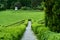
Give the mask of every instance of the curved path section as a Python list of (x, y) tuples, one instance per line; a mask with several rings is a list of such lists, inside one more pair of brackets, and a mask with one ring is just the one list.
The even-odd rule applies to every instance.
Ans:
[(24, 34), (21, 40), (37, 40), (37, 39), (32, 30), (31, 29), (31, 20), (30, 22), (29, 20), (28, 25)]

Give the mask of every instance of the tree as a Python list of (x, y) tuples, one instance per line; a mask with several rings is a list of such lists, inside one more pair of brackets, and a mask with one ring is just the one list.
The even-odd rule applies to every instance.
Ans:
[(43, 0), (31, 0), (31, 7), (35, 9), (37, 9), (35, 8), (39, 5), (41, 5), (42, 1)]
[(2, 10), (6, 9), (6, 5), (5, 7), (6, 4), (5, 2), (7, 1), (4, 0), (0, 0), (0, 10)]
[(45, 23), (46, 21), (45, 25), (49, 27), (50, 27), (51, 30), (57, 32), (55, 31), (60, 32), (60, 7), (59, 3), (60, 5), (60, 0), (44, 0), (45, 2), (45, 9), (46, 7), (45, 13), (46, 11), (45, 18)]
[[(3, 5), (5, 6), (1, 8), (5, 9), (3, 8), (7, 9), (11, 9), (12, 8), (13, 9), (15, 4), (18, 2), (20, 3), (19, 6), (20, 4), (23, 8), (25, 6), (26, 7), (35, 8), (39, 5), (41, 4), (42, 0), (0, 0), (0, 7)], [(1, 4), (2, 4), (2, 5), (1, 6)], [(0, 9), (0, 10), (1, 10), (2, 9)]]

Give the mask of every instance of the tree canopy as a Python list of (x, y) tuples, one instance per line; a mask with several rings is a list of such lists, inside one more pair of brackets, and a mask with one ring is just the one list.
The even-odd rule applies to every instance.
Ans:
[(50, 27), (51, 30), (55, 32), (60, 32), (60, 0), (44, 0), (45, 2), (45, 9), (46, 7), (45, 13), (46, 11), (45, 19), (46, 21), (45, 20), (46, 26)]
[(16, 4), (17, 6), (19, 3), (19, 7), (23, 7), (24, 6), (28, 7), (35, 8), (39, 5), (41, 4), (42, 0), (0, 0), (0, 10), (3, 9), (7, 9), (14, 8)]

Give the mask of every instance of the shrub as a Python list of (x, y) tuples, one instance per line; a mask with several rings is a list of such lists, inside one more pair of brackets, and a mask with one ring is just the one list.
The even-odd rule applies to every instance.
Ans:
[(29, 7), (23, 6), (25, 7), (21, 7), (22, 10), (31, 10), (31, 8)]
[(0, 10), (2, 10), (6, 9), (4, 4), (0, 4)]
[(1, 32), (0, 33), (0, 40), (19, 40), (24, 32), (26, 27), (24, 24), (20, 24), (22, 25), (16, 26), (7, 27), (3, 28), (5, 27), (0, 27)]
[(37, 29), (38, 35), (37, 33), (38, 39), (44, 40), (45, 36), (44, 38), (44, 34), (46, 35), (48, 35), (43, 32), (47, 32), (49, 29), (45, 27), (40, 27)]
[(23, 24), (27, 26), (28, 22), (28, 20), (25, 20), (25, 22)]
[[(32, 24), (32, 28), (35, 34), (36, 34), (39, 40), (60, 40), (60, 33), (55, 33), (55, 32), (50, 31), (50, 29), (48, 27), (45, 27), (45, 26), (43, 27), (43, 26), (39, 26), (39, 27), (37, 27), (38, 25), (36, 25), (36, 23), (35, 24)], [(33, 25), (35, 25), (33, 26)], [(37, 34), (36, 33), (37, 33)]]
[(43, 24), (39, 24), (35, 22), (35, 23), (32, 24), (32, 29), (36, 34), (37, 32), (37, 28), (41, 27), (45, 27), (44, 26)]
[(37, 6), (36, 9), (39, 10), (43, 10), (43, 7), (41, 6)]

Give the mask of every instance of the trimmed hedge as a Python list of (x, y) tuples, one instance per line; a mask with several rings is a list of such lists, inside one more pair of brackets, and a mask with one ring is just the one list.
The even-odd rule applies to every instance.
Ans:
[[(49, 28), (44, 26), (45, 25), (40, 25), (37, 23), (38, 24), (33, 23), (32, 25), (32, 29), (34, 32), (37, 36), (39, 40), (60, 40), (60, 33), (56, 33), (51, 31), (50, 30)], [(37, 33), (38, 34), (36, 34), (36, 33)]]
[(28, 24), (28, 20), (25, 20), (25, 22), (23, 24), (27, 26)]
[(10, 26), (8, 27), (4, 27), (0, 26), (0, 40), (20, 40), (20, 39), (22, 36), (26, 28), (27, 22), (29, 21), (25, 21), (23, 24)]
[(44, 26), (44, 24), (39, 24), (36, 22), (35, 21), (32, 25), (32, 29), (36, 34), (37, 32), (37, 28), (39, 28), (41, 26), (45, 27)]
[(1, 32), (0, 30), (0, 40), (16, 40), (20, 39), (20, 38), (24, 32), (26, 27), (25, 25), (19, 25), (21, 26), (17, 26), (7, 27), (8, 28), (4, 27), (6, 28), (2, 27), (3, 29), (0, 28)]

